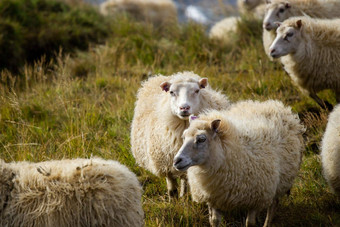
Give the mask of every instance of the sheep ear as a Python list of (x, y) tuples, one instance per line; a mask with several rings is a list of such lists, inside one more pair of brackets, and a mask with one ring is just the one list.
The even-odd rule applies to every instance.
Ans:
[(194, 120), (198, 119), (198, 116), (196, 116), (192, 114), (189, 116), (189, 123), (190, 123)]
[(285, 8), (291, 8), (291, 7), (290, 3), (286, 2), (285, 4)]
[(302, 23), (301, 19), (297, 21), (296, 24), (298, 29), (300, 29), (302, 27)]
[(208, 79), (207, 78), (203, 78), (199, 80), (199, 87), (201, 88), (205, 88), (208, 84)]
[(279, 28), (282, 24), (282, 22), (274, 22), (274, 24), (276, 24)]
[(170, 88), (171, 84), (172, 83), (166, 82), (164, 82), (160, 84), (160, 88), (161, 87), (163, 91), (168, 92)]
[(220, 125), (221, 120), (219, 119), (212, 121), (211, 124), (211, 128), (213, 132), (217, 133)]

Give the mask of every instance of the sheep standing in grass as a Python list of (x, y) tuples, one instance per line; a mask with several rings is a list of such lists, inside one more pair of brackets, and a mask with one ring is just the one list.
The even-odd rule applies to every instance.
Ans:
[(161, 26), (167, 24), (172, 23), (177, 21), (177, 10), (175, 5), (172, 0), (108, 0), (100, 5), (100, 10), (102, 14), (107, 15), (112, 15), (123, 12), (127, 13), (138, 20), (149, 22), (157, 26)]
[(269, 226), (272, 219), (280, 197), (289, 192), (297, 175), (302, 158), (303, 142), (302, 134), (305, 130), (296, 114), (292, 113), (291, 109), (284, 106), (281, 102), (271, 100), (263, 102), (244, 101), (231, 106), (230, 110), (222, 111), (211, 110), (197, 117), (191, 116), (190, 127), (183, 132), (184, 142), (174, 159), (174, 165), (177, 170), (183, 171), (187, 170), (189, 184), (193, 200), (197, 202), (206, 202), (209, 207), (209, 219), (212, 226), (218, 226), (221, 218), (220, 212), (236, 208), (246, 208), (248, 212), (246, 226), (255, 225), (257, 214), (263, 209), (267, 208), (267, 217), (264, 226)]
[(71, 160), (51, 161), (36, 163), (23, 162), (11, 163), (6, 163), (0, 159), (0, 226), (42, 226), (46, 227), (67, 226), (142, 226), (144, 216), (141, 204), (142, 189), (135, 175), (126, 167), (115, 161), (107, 161), (97, 158), (91, 159), (79, 159)]
[(263, 43), (265, 51), (268, 56), (270, 55), (269, 48), (276, 36), (275, 30), (276, 30), (278, 26), (276, 22), (282, 22), (290, 17), (307, 15), (313, 18), (328, 18), (328, 19), (340, 17), (340, 0), (276, 0), (267, 0), (266, 12), (265, 17), (263, 23)]
[(327, 127), (322, 141), (322, 147), (321, 156), (323, 171), (325, 177), (333, 192), (340, 197), (340, 105), (337, 105), (329, 116)]
[[(227, 44), (232, 44), (233, 38), (236, 35), (238, 24), (241, 19), (241, 17), (237, 16), (232, 16), (230, 17), (224, 18), (224, 19), (218, 22), (210, 29), (209, 34), (209, 38), (212, 39), (220, 41)], [(265, 0), (238, 0), (238, 5), (240, 13), (244, 15), (245, 16), (252, 16), (257, 19), (262, 19), (264, 15), (265, 8), (265, 4), (260, 4), (265, 2), (263, 1)]]
[(328, 19), (314, 19), (306, 17), (293, 17), (283, 22), (281, 26), (277, 30), (277, 36), (270, 48), (270, 55), (274, 58), (280, 57), (286, 71), (295, 83), (321, 106), (330, 109), (333, 107), (328, 103), (323, 101), (317, 96), (317, 92), (326, 89), (330, 89), (335, 92), (337, 102), (340, 102), (340, 19), (326, 20)]
[(226, 96), (210, 88), (207, 78), (201, 78), (197, 75), (191, 72), (181, 72), (168, 77), (160, 75), (151, 78), (144, 82), (138, 92), (131, 132), (131, 146), (133, 155), (140, 166), (161, 177), (166, 177), (169, 197), (175, 197), (177, 194), (177, 185), (176, 178), (181, 176), (181, 197), (185, 191), (185, 174), (178, 172), (173, 168), (172, 163), (174, 157), (182, 144), (182, 134), (189, 124), (188, 120), (189, 114), (196, 114), (205, 109), (225, 109), (229, 107), (229, 102)]

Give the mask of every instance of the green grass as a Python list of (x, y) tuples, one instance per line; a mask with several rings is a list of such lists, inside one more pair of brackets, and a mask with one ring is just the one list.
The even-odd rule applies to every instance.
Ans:
[(72, 52), (76, 49), (86, 50), (90, 42), (100, 42), (108, 35), (110, 28), (108, 21), (93, 8), (84, 4), (77, 4), (69, 5), (59, 0), (0, 0), (0, 7), (0, 70), (6, 68), (19, 73), (21, 68), (26, 63), (32, 63), (44, 56), (49, 59), (57, 54), (61, 46), (64, 53)]
[[(59, 55), (54, 62), (43, 60), (25, 68), (20, 78), (6, 71), (1, 72), (1, 80), (9, 83), (0, 83), (0, 158), (10, 161), (28, 160), (33, 162), (54, 159), (98, 156), (108, 159), (118, 160), (136, 173), (144, 189), (143, 202), (146, 226), (208, 226), (208, 211), (206, 205), (193, 203), (189, 196), (169, 204), (166, 192), (165, 179), (158, 178), (147, 171), (137, 166), (130, 152), (130, 129), (136, 93), (142, 80), (146, 79), (149, 74), (161, 73), (167, 75), (180, 71), (189, 70), (208, 78), (212, 87), (223, 91), (233, 101), (248, 99), (262, 100), (277, 99), (292, 107), (300, 116), (307, 129), (305, 136), (306, 144), (305, 155), (300, 173), (289, 197), (283, 198), (273, 224), (277, 226), (340, 226), (340, 203), (330, 191), (321, 173), (321, 167), (318, 155), (319, 151), (318, 147), (327, 122), (327, 112), (321, 111), (315, 102), (299, 92), (277, 62), (270, 62), (263, 51), (262, 42), (258, 35), (249, 33), (253, 25), (246, 26), (235, 45), (229, 46), (210, 41), (205, 34), (202, 27), (190, 24), (159, 29), (155, 29), (150, 25), (133, 22), (125, 17), (120, 17), (112, 21), (112, 32), (105, 45), (93, 46), (86, 52), (79, 52), (73, 57)], [(241, 226), (245, 221), (245, 211), (232, 211), (226, 215), (222, 226)], [(322, 97), (328, 99), (334, 104), (334, 95), (327, 91), (322, 93)], [(262, 213), (259, 220), (262, 224), (266, 214)]]

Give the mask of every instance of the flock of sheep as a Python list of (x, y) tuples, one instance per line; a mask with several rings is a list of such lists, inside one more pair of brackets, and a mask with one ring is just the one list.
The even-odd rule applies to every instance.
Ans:
[[(244, 208), (248, 210), (246, 226), (256, 225), (256, 217), (262, 210), (267, 209), (267, 215), (264, 226), (270, 226), (280, 197), (289, 193), (300, 168), (304, 146), (302, 134), (306, 132), (297, 115), (280, 101), (272, 100), (261, 102), (249, 100), (231, 103), (225, 95), (211, 88), (207, 78), (203, 78), (191, 72), (180, 72), (170, 76), (156, 75), (144, 82), (138, 92), (131, 129), (131, 151), (138, 165), (161, 177), (165, 177), (170, 201), (178, 196), (183, 196), (187, 191), (188, 185), (194, 201), (207, 204), (209, 208), (209, 219), (211, 226), (218, 226), (223, 211), (238, 208)], [(96, 158), (33, 163), (21, 162), (6, 163), (0, 159), (0, 226), (143, 226), (144, 215), (141, 202), (142, 190), (137, 178), (128, 168), (115, 161), (108, 161)], [(263, 35), (264, 47), (269, 57), (280, 59), (286, 71), (300, 88), (304, 90), (321, 106), (331, 110), (332, 106), (318, 97), (316, 93), (324, 89), (331, 89), (335, 91), (338, 103), (340, 100), (340, 52), (340, 19), (330, 19), (340, 16), (340, 1), (296, 0), (275, 0), (259, 1), (244, 0), (238, 4), (247, 12), (257, 9), (255, 15), (263, 17)], [(322, 142), (321, 156), (324, 175), (334, 193), (340, 196), (340, 104), (332, 110)], [(131, 10), (134, 1), (126, 0), (129, 4), (120, 6), (119, 10)], [(180, 178), (180, 193), (178, 193), (178, 178)], [(157, 0), (145, 1), (156, 5)], [(119, 5), (120, 0), (110, 2)], [(157, 7), (152, 7), (153, 11), (158, 12)], [(141, 14), (151, 16), (150, 12)], [(163, 2), (171, 4), (171, 0)]]

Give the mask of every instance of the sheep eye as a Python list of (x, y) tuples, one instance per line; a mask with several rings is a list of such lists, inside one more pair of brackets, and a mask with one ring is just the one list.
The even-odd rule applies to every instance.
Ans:
[(170, 91), (170, 95), (173, 96), (175, 96), (175, 93), (172, 91)]
[(279, 11), (279, 13), (283, 13), (284, 12), (284, 8), (280, 8)]
[(202, 137), (198, 137), (197, 139), (197, 143), (202, 143), (206, 141), (206, 138)]
[(290, 32), (285, 35), (288, 37), (292, 37), (293, 36), (293, 32)]
[(194, 93), (199, 93), (199, 89), (198, 89), (194, 91), (196, 92)]

